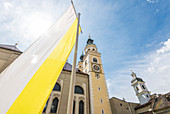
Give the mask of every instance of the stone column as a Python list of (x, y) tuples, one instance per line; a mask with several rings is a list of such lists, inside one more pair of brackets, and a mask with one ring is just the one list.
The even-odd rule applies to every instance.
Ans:
[(75, 101), (75, 114), (78, 114), (79, 112), (79, 101), (78, 96), (76, 96)]

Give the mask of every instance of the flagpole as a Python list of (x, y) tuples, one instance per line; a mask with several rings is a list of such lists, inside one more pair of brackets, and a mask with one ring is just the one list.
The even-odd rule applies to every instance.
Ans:
[(72, 70), (70, 82), (70, 86), (68, 99), (67, 110), (67, 114), (72, 114), (73, 112), (73, 97), (75, 85), (76, 75), (76, 67), (77, 55), (78, 43), (79, 29), (80, 17), (80, 13), (78, 13), (78, 21), (77, 28), (76, 41), (75, 46), (74, 57), (73, 61)]

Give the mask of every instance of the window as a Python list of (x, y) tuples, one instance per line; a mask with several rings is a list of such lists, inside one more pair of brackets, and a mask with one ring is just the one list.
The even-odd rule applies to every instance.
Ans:
[(103, 103), (102, 100), (101, 98), (101, 103)]
[(90, 49), (87, 50), (90, 51)]
[(73, 106), (73, 114), (75, 114), (75, 101), (74, 99)]
[(148, 97), (150, 96), (146, 95), (147, 98), (150, 98)]
[(84, 94), (84, 93), (83, 89), (79, 86), (75, 86), (75, 90), (74, 93), (83, 94)]
[(97, 88), (100, 90), (100, 87)]
[(84, 114), (84, 102), (81, 100), (79, 103), (79, 114)]
[(102, 110), (102, 114), (104, 114), (104, 110)]
[(97, 58), (93, 58), (93, 62), (96, 62), (97, 64)]
[(48, 99), (45, 106), (43, 110), (43, 112), (46, 112), (46, 110), (48, 103), (49, 99)]
[(141, 88), (146, 89), (144, 85), (141, 86), (143, 87)]
[(94, 47), (92, 50), (93, 51), (95, 51)]
[(121, 102), (120, 105), (121, 106), (122, 106)]
[(98, 73), (96, 73), (96, 78), (99, 79), (100, 77)]
[(139, 91), (139, 89), (136, 85), (136, 90)]
[(50, 113), (56, 113), (57, 111), (58, 105), (58, 101), (59, 101), (57, 97), (54, 99), (53, 100)]
[(61, 91), (61, 87), (60, 86), (58, 83), (56, 83), (53, 89), (53, 90), (57, 91)]
[(87, 59), (85, 62), (85, 68), (87, 64)]

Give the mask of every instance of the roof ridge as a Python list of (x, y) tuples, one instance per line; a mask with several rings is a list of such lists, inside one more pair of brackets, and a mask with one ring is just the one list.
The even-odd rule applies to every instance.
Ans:
[(0, 44), (0, 48), (6, 49), (19, 52), (23, 52), (21, 51), (14, 45), (2, 44)]

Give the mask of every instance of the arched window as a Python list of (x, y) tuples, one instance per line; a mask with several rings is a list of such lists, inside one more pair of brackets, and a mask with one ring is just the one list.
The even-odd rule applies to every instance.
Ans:
[(93, 58), (93, 62), (96, 62), (97, 64), (97, 58)]
[(150, 96), (146, 95), (147, 98), (150, 98), (148, 97)]
[(79, 114), (84, 114), (84, 102), (81, 100), (79, 103)]
[(61, 87), (60, 86), (58, 83), (56, 83), (53, 89), (53, 90), (57, 91), (61, 91)]
[(83, 89), (79, 86), (75, 86), (75, 92), (73, 93), (83, 94), (84, 94), (84, 93)]
[(57, 111), (58, 105), (58, 101), (59, 101), (57, 97), (54, 99), (53, 100), (50, 113), (56, 113)]
[(139, 91), (139, 89), (136, 85), (136, 90)]
[(94, 47), (92, 50), (93, 51), (95, 51)]
[(144, 85), (142, 85), (142, 88), (145, 89)]
[(87, 59), (85, 62), (85, 68), (87, 64)]
[(90, 51), (90, 49), (87, 50)]
[(103, 103), (102, 99), (101, 98), (101, 103)]
[(102, 114), (104, 114), (104, 110), (102, 110)]

